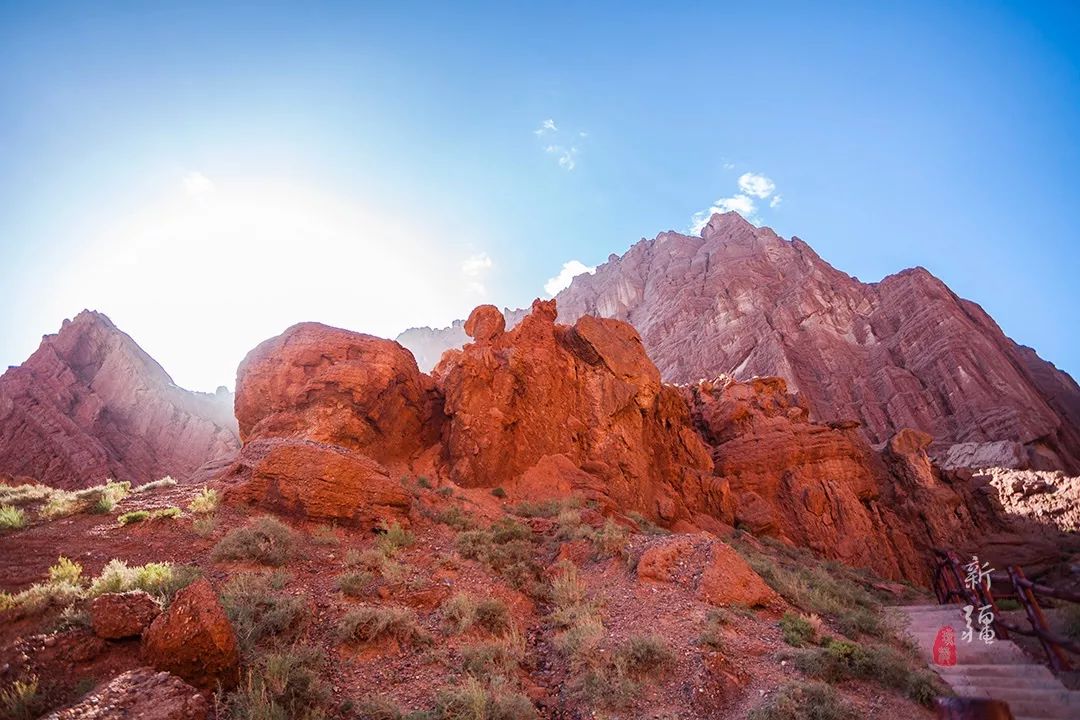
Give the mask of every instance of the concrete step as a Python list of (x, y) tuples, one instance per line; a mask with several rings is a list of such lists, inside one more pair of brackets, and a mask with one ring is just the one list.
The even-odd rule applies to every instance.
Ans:
[(1062, 700), (1060, 692), (1044, 691), (1018, 692), (1000, 691), (992, 692), (979, 688), (962, 687), (953, 689), (959, 697), (991, 698), (1006, 701), (1014, 715), (1043, 717), (1058, 720), (1076, 720), (1080, 715), (1080, 705), (1075, 705), (1069, 700)]
[(1005, 665), (989, 664), (985, 665), (971, 664), (962, 667), (956, 666), (933, 666), (934, 670), (944, 677), (955, 675), (963, 675), (976, 677), (995, 678), (1026, 678), (1034, 680), (1050, 680), (1061, 683), (1045, 665)]
[(1080, 708), (1080, 693), (1073, 693), (1063, 688), (1059, 689), (1039, 689), (992, 687), (977, 685), (957, 685), (952, 687), (957, 695), (968, 697), (985, 697), (1004, 700), (1008, 702), (1043, 702), (1049, 705), (1057, 705), (1075, 708)]

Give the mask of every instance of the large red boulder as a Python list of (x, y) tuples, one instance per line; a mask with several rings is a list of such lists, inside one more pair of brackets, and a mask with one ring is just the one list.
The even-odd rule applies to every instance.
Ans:
[(140, 635), (161, 612), (161, 607), (155, 599), (144, 591), (133, 591), (124, 593), (106, 593), (95, 598), (90, 605), (90, 616), (92, 629), (97, 636), (107, 639), (121, 639)]
[(228, 502), (260, 506), (277, 512), (344, 524), (372, 527), (393, 520), (403, 521), (412, 503), (410, 496), (386, 468), (365, 455), (337, 446), (296, 439), (267, 438), (251, 441), (245, 445), (237, 462), (225, 477), (227, 485), (231, 480), (241, 480), (226, 491)]
[(381, 463), (405, 462), (438, 441), (440, 430), (439, 399), (430, 378), (419, 371), (411, 354), (395, 342), (316, 323), (300, 323), (289, 328), (283, 333), (260, 344), (245, 357), (237, 372), (235, 409), (242, 441), (272, 437), (310, 440), (361, 452)]
[(644, 551), (637, 563), (637, 574), (640, 581), (678, 584), (692, 590), (700, 600), (717, 606), (780, 607), (784, 602), (762, 579), (733, 548), (707, 533), (657, 539)]
[(212, 688), (220, 684), (225, 687), (233, 687), (238, 680), (239, 654), (235, 633), (214, 590), (206, 579), (200, 579), (178, 592), (168, 610), (157, 617), (144, 634), (144, 655), (149, 663), (160, 670), (168, 671), (199, 687)]

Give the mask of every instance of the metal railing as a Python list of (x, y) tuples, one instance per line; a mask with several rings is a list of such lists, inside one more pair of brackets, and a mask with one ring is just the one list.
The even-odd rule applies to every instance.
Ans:
[[(1065, 651), (1080, 654), (1080, 644), (1052, 632), (1037, 598), (1042, 597), (1080, 603), (1080, 594), (1059, 590), (1028, 580), (1020, 566), (1009, 566), (1005, 572), (994, 572), (989, 575), (991, 582), (966, 583), (962, 562), (955, 552), (934, 547), (935, 560), (933, 578), (933, 588), (939, 602), (943, 604), (954, 602), (979, 608), (989, 605), (993, 612), (995, 635), (1008, 640), (1010, 633), (1037, 638), (1046, 654), (1051, 668), (1056, 672), (1065, 672), (1074, 669)], [(1024, 610), (1031, 628), (1025, 628), (1002, 619), (997, 600), (1012, 596)], [(1006, 589), (996, 597), (991, 588), (994, 582), (1006, 585)]]

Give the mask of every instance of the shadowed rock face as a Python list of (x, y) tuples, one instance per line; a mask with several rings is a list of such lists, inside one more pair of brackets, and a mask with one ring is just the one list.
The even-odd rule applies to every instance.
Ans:
[(0, 474), (29, 477), (57, 487), (74, 488), (100, 483), (109, 477), (141, 483), (169, 475), (182, 480), (206, 463), (233, 454), (239, 446), (231, 395), (223, 389), (214, 395), (187, 391), (175, 385), (169, 375), (132, 340), (100, 313), (85, 311), (65, 323), (58, 334), (45, 337), (37, 351), (21, 366), (10, 368), (0, 379)]
[[(821, 420), (859, 419), (869, 441), (880, 444), (904, 427), (916, 428), (933, 435), (935, 455), (952, 444), (1010, 441), (1022, 447), (1015, 464), (1080, 473), (1080, 389), (1073, 379), (1007, 338), (993, 320), (976, 304), (959, 298), (925, 269), (916, 267), (868, 285), (833, 268), (797, 237), (788, 242), (766, 228), (756, 228), (734, 213), (713, 216), (698, 238), (670, 232), (637, 243), (621, 257), (613, 256), (592, 275), (579, 275), (558, 297), (560, 321), (571, 323), (585, 314), (618, 319), (633, 324), (665, 381), (685, 383), (724, 374), (743, 380), (758, 376), (781, 376)], [(441, 338), (443, 348), (461, 342), (457, 326), (444, 331), (412, 331), (400, 341), (431, 357)], [(508, 326), (518, 321), (525, 311), (506, 311)]]

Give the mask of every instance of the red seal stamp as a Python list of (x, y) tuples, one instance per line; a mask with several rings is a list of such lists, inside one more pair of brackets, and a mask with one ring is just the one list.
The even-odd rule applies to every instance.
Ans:
[(957, 660), (957, 652), (955, 632), (951, 626), (943, 626), (939, 630), (935, 638), (933, 649), (933, 659), (934, 663), (940, 666), (952, 666), (956, 664)]

